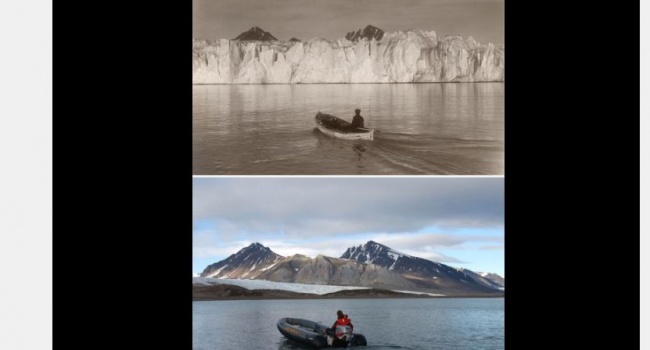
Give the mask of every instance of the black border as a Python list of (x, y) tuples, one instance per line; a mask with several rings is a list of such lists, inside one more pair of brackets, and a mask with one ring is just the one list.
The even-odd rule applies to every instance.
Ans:
[(572, 3), (533, 3), (506, 1), (506, 167), (505, 171), (506, 203), (506, 269), (508, 280), (506, 295), (506, 347), (512, 349), (536, 347), (553, 348), (622, 347), (639, 348), (640, 199), (639, 72), (639, 3)]
[(192, 179), (191, 69), (192, 3), (162, 4), (129, 3), (127, 7), (104, 3), (71, 4), (58, 2), (54, 6), (53, 50), (54, 120), (53, 171), (54, 222), (53, 301), (54, 345), (61, 348), (90, 341), (103, 347), (127, 348), (189, 348), (191, 343)]

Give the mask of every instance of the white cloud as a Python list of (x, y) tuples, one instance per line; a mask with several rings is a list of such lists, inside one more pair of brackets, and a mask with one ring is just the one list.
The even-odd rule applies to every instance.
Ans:
[[(372, 240), (407, 254), (444, 263), (462, 263), (459, 258), (441, 253), (446, 249), (496, 249), (503, 244), (503, 234), (498, 234), (503, 228), (503, 178), (330, 178), (194, 178), (194, 212), (193, 257), (221, 260), (254, 242), (260, 242), (282, 256), (301, 254), (313, 257), (319, 254), (339, 258), (347, 248), (360, 245)], [(467, 234), (466, 227), (485, 234)], [(439, 232), (421, 232), (435, 226)]]
[(499, 245), (488, 245), (482, 246), (478, 249), (483, 250), (503, 250), (505, 249), (505, 245), (501, 244)]
[(503, 226), (503, 178), (436, 178), (414, 179), (397, 178), (393, 179), (375, 178), (344, 179), (336, 178), (199, 178), (194, 180), (193, 220), (215, 220), (221, 235), (252, 234), (270, 232), (281, 232), (291, 238), (343, 235), (365, 232), (384, 232), (388, 233), (415, 232), (429, 226), (448, 228), (497, 228)]
[(419, 257), (428, 260), (441, 263), (466, 263), (463, 261), (458, 259), (441, 253), (431, 252), (426, 252), (422, 253), (416, 252), (411, 252), (410, 256), (411, 255)]

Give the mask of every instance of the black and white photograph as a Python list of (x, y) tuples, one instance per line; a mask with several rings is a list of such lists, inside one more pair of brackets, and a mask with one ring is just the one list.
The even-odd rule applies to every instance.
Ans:
[(257, 0), (194, 0), (192, 62), (193, 174), (198, 175), (504, 175), (504, 87), (505, 81), (504, 4), (503, 0), (312, 0), (261, 1)]

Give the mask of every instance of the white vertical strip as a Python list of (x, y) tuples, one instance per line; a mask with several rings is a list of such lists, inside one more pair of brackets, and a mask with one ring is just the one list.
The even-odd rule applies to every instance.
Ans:
[(641, 155), (640, 159), (641, 181), (641, 223), (640, 238), (641, 250), (640, 254), (641, 270), (640, 276), (641, 294), (640, 302), (641, 322), (641, 349), (646, 349), (650, 348), (650, 338), (648, 330), (650, 329), (649, 315), (650, 305), (648, 298), (650, 295), (650, 288), (649, 269), (650, 261), (648, 258), (650, 243), (648, 236), (650, 233), (650, 190), (648, 186), (648, 181), (650, 178), (650, 166), (649, 162), (650, 152), (650, 105), (648, 102), (648, 96), (650, 96), (650, 70), (647, 63), (650, 62), (650, 27), (648, 19), (650, 15), (648, 1), (640, 1), (640, 25), (641, 29), (640, 38), (640, 75), (641, 83), (640, 87), (641, 113), (641, 136)]
[[(0, 1), (0, 273), (2, 277), (0, 303), (0, 348), (15, 349), (52, 349), (52, 2), (47, 0), (31, 1)], [(34, 271), (38, 271), (38, 285), (34, 285)]]

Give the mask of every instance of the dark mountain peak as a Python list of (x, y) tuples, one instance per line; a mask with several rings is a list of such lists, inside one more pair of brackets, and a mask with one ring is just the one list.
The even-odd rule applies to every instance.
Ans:
[(347, 33), (345, 37), (348, 40), (353, 41), (357, 41), (365, 38), (368, 40), (374, 39), (380, 41), (384, 34), (384, 31), (376, 27), (371, 25), (367, 25), (363, 30), (357, 30), (356, 32), (352, 31)]
[(277, 255), (268, 248), (257, 242), (254, 242), (248, 246), (241, 249), (241, 250), (234, 254), (228, 258), (237, 258), (245, 256), (256, 255)]
[(209, 265), (201, 274), (202, 277), (239, 277), (245, 271), (253, 271), (255, 267), (259, 267), (268, 266), (283, 257), (273, 252), (270, 248), (266, 247), (259, 243), (255, 242), (243, 248), (236, 253), (231, 255), (227, 258), (216, 263)]
[[(480, 290), (486, 292), (492, 290), (498, 289), (498, 287), (492, 285), (480, 276), (473, 273), (478, 278), (475, 278), (466, 272), (457, 269), (444, 264), (405, 254), (395, 250), (389, 247), (373, 241), (369, 241), (362, 246), (352, 247), (348, 248), (341, 258), (379, 266), (395, 272), (410, 276), (416, 276), (422, 281), (428, 281), (434, 284), (442, 284), (448, 287), (454, 285), (454, 288)], [(476, 281), (480, 279), (480, 283)]]
[(270, 249), (257, 242), (255, 242), (243, 248), (238, 252), (234, 254), (235, 256), (244, 254), (248, 254), (258, 252), (268, 252), (271, 250)]
[(371, 240), (362, 245), (348, 248), (345, 253), (340, 257), (343, 259), (348, 259), (355, 260), (359, 262), (364, 262), (376, 264), (385, 267), (391, 264), (404, 254), (399, 253), (384, 245)]
[(376, 30), (380, 31), (382, 30), (372, 25), (367, 25), (364, 29), (364, 31), (376, 31)]
[(247, 40), (252, 41), (250, 40), (261, 41), (267, 41), (278, 40), (268, 32), (266, 32), (262, 29), (255, 26), (247, 31), (242, 33), (233, 40)]
[(366, 247), (371, 247), (378, 246), (388, 248), (388, 247), (384, 245), (371, 240), (364, 245)]
[(377, 265), (390, 269), (397, 268), (408, 265), (407, 269), (413, 269), (414, 265), (425, 265), (429, 268), (434, 268), (444, 266), (439, 263), (402, 253), (380, 243), (371, 240), (362, 245), (348, 248), (341, 258), (355, 260), (361, 262), (371, 263)]
[(252, 243), (244, 249), (265, 249), (263, 248), (269, 249), (267, 248), (261, 244), (257, 242), (253, 242), (255, 243)]
[(288, 41), (293, 42), (301, 42), (301, 40), (294, 37), (293, 37)]

